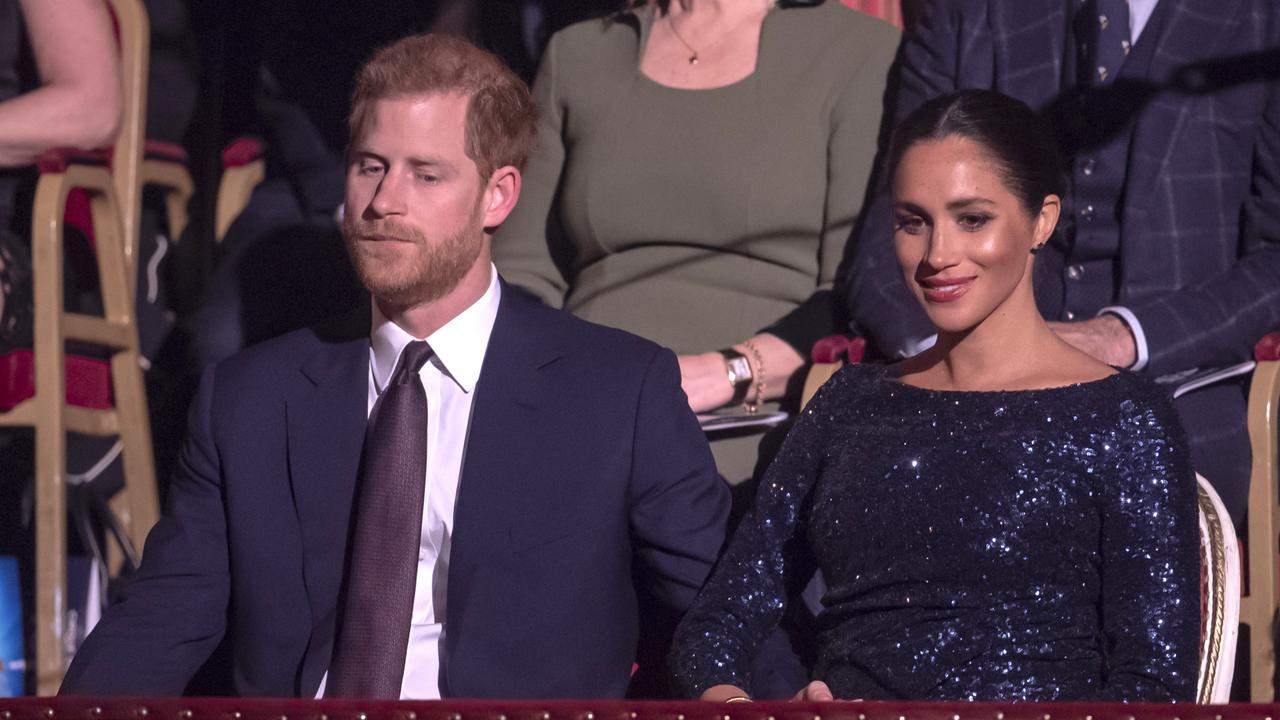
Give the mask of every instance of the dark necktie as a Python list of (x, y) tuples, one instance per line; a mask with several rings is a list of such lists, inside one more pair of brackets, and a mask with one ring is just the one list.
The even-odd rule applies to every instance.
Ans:
[(1130, 17), (1128, 0), (1085, 0), (1080, 34), (1081, 46), (1079, 56), (1082, 62), (1082, 80), (1088, 85), (1098, 86), (1110, 83), (1118, 74), (1131, 48), (1130, 33)]
[(345, 601), (325, 693), (329, 697), (397, 699), (400, 695), (412, 615), (420, 540), (427, 456), (427, 400), (418, 372), (433, 353), (425, 341), (413, 341), (406, 346), (388, 384), (379, 397), (370, 416), (361, 469), (356, 515), (345, 583)]

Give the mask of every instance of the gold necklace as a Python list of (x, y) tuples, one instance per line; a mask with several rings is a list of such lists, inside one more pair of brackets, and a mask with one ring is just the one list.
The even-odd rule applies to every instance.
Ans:
[[(675, 25), (670, 12), (666, 12), (663, 16), (667, 23), (672, 33), (681, 44), (689, 51), (688, 64), (694, 66), (699, 65), (699, 51), (682, 36)], [(736, 23), (719, 36), (707, 44), (703, 46), (702, 50), (705, 51), (713, 47), (753, 16), (749, 15)]]

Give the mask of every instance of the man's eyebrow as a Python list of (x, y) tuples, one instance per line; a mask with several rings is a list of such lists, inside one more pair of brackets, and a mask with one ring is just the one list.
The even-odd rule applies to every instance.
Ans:
[(422, 157), (412, 156), (406, 159), (409, 164), (415, 167), (435, 167), (447, 169), (452, 169), (452, 164), (440, 157), (428, 156)]

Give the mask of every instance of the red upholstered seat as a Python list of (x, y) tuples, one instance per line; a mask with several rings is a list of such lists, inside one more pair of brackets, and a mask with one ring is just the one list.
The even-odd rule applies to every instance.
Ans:
[[(109, 361), (73, 355), (66, 355), (64, 369), (66, 402), (71, 405), (95, 409), (112, 408), (114, 400), (111, 389)], [(0, 357), (0, 412), (7, 412), (35, 395), (35, 364), (33, 352), (28, 349), (19, 349)]]

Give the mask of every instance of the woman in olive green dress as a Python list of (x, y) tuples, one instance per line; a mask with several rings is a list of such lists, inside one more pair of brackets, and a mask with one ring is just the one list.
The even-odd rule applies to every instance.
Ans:
[[(504, 279), (587, 320), (628, 330), (672, 348), (679, 356), (683, 387), (697, 413), (739, 405), (775, 409), (817, 338), (840, 330), (831, 290), (844, 247), (860, 210), (875, 153), (886, 75), (899, 38), (895, 27), (831, 0), (659, 0), (641, 3), (613, 17), (576, 24), (552, 37), (534, 87), (540, 110), (539, 150), (526, 169), (520, 203), (494, 239), (495, 262)], [(709, 433), (719, 470), (732, 483), (752, 475), (762, 429)]]

